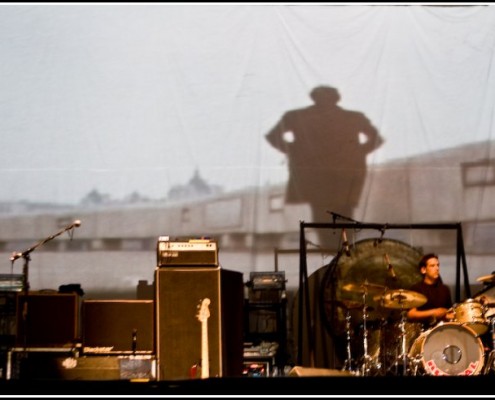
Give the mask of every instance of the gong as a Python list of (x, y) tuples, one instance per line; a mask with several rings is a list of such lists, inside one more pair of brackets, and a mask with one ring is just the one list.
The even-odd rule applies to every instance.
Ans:
[(390, 290), (403, 289), (407, 290), (414, 284), (422, 279), (418, 264), (423, 254), (420, 250), (400, 241), (393, 239), (365, 239), (355, 243), (350, 249), (350, 253), (340, 252), (330, 263), (322, 280), (321, 295), (323, 317), (326, 327), (332, 335), (340, 336), (346, 333), (346, 317), (350, 317), (351, 325), (355, 327), (362, 325), (365, 320), (371, 326), (385, 320), (398, 320), (401, 312), (386, 306), (386, 295)]

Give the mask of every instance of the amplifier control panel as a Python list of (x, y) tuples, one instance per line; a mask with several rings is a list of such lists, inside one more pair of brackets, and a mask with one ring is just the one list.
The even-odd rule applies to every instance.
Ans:
[(209, 239), (180, 239), (172, 240), (167, 236), (160, 236), (157, 245), (157, 264), (159, 267), (166, 266), (178, 266), (187, 265), (196, 266), (201, 265), (210, 266), (214, 266), (218, 265), (218, 249), (217, 242)]

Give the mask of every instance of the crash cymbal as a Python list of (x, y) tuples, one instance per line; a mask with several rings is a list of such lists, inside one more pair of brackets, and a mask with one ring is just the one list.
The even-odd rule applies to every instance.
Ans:
[(391, 290), (386, 292), (382, 297), (381, 302), (382, 306), (386, 308), (397, 309), (408, 309), (421, 306), (427, 302), (427, 297), (415, 291), (400, 289), (396, 290)]
[(350, 283), (343, 286), (342, 287), (343, 290), (348, 291), (364, 294), (362, 293), (373, 293), (384, 292), (386, 289), (386, 287), (381, 285), (370, 283), (365, 282), (360, 284), (354, 283)]
[(478, 282), (489, 283), (495, 283), (495, 274), (492, 274), (488, 275), (479, 277), (476, 279)]

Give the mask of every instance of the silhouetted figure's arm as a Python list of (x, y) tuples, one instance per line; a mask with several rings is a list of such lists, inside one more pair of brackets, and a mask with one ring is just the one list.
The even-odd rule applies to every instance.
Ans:
[(384, 142), (384, 140), (372, 123), (370, 122), (368, 118), (362, 115), (362, 120), (359, 132), (365, 136), (366, 140), (361, 144), (361, 148), (364, 153), (369, 153), (379, 148)]
[(290, 146), (291, 129), (288, 125), (287, 120), (287, 112), (265, 136), (266, 140), (275, 148), (283, 153), (288, 153), (288, 146)]

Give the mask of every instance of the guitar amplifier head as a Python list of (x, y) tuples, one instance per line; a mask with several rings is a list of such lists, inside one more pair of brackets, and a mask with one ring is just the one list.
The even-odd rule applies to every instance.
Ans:
[(218, 247), (216, 241), (208, 239), (182, 239), (171, 240), (169, 236), (160, 236), (157, 243), (157, 263), (158, 267), (165, 267), (169, 266), (173, 267), (180, 266), (206, 266), (210, 267), (218, 265)]
[(24, 274), (0, 274), (0, 292), (21, 292), (24, 287)]
[(261, 303), (265, 302), (272, 303), (277, 303), (282, 301), (286, 296), (285, 290), (286, 286), (285, 271), (270, 271), (268, 272), (250, 272), (250, 280), (247, 284), (248, 290), (248, 298), (250, 302), (257, 303)]
[(274, 289), (285, 290), (285, 285), (286, 281), (285, 276), (285, 271), (269, 271), (267, 272), (250, 272), (250, 286), (255, 290), (265, 290)]

